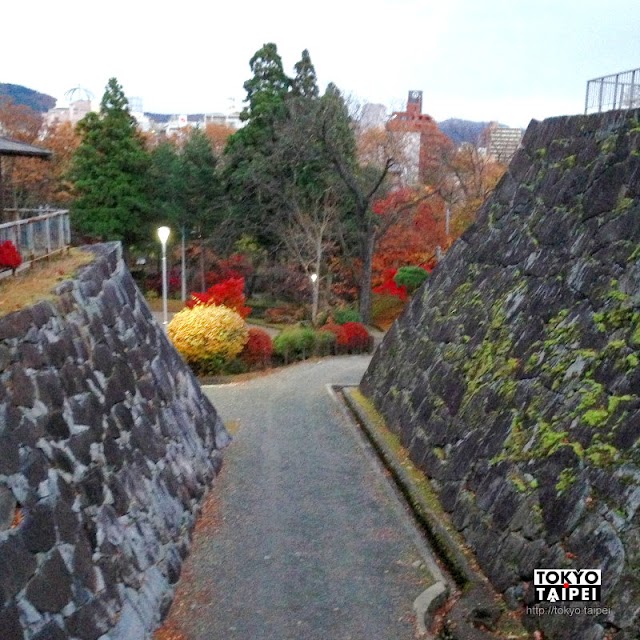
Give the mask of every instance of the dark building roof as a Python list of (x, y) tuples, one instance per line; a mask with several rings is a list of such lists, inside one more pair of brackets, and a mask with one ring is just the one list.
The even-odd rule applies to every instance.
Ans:
[(52, 152), (43, 148), (17, 141), (10, 138), (0, 136), (0, 156), (23, 156), (49, 158), (52, 154)]

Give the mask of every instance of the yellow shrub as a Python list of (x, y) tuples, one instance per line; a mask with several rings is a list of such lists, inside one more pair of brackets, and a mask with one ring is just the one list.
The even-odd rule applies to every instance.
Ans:
[(223, 306), (207, 305), (197, 305), (190, 309), (186, 308), (177, 313), (170, 322), (167, 329), (169, 337), (176, 348), (189, 363), (196, 363), (214, 359), (223, 360), (230, 360), (241, 352), (248, 339), (248, 330), (245, 322), (241, 316), (234, 311)]

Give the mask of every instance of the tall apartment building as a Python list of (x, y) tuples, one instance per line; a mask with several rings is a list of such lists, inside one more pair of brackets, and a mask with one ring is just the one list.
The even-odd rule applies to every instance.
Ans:
[(523, 129), (502, 126), (493, 121), (482, 134), (480, 144), (485, 148), (487, 153), (497, 161), (501, 163), (508, 164), (511, 160), (513, 156), (520, 147), (524, 133)]

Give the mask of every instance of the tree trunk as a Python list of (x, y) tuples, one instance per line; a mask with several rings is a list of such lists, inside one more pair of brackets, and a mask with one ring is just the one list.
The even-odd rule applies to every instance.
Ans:
[(201, 236), (200, 238), (200, 271), (201, 291), (206, 291), (205, 269), (204, 248), (204, 242)]
[(362, 265), (362, 273), (360, 282), (359, 301), (359, 309), (363, 323), (367, 325), (371, 323), (372, 305), (372, 274), (373, 258), (375, 247), (375, 232), (372, 228), (363, 240)]
[(318, 237), (316, 244), (316, 252), (314, 270), (315, 268), (315, 278), (312, 282), (312, 323), (315, 327), (318, 312), (320, 287), (320, 272), (322, 261), (323, 246), (322, 245), (322, 238)]

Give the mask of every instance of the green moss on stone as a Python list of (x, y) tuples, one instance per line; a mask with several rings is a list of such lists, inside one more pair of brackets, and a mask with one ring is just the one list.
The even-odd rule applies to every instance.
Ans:
[(576, 479), (575, 472), (571, 469), (563, 469), (555, 486), (557, 491), (561, 493), (567, 490), (575, 483)]

